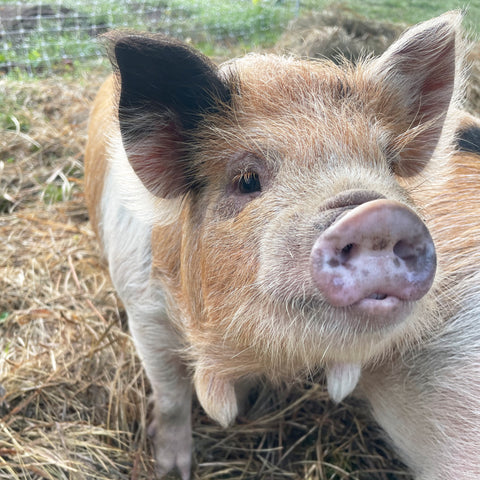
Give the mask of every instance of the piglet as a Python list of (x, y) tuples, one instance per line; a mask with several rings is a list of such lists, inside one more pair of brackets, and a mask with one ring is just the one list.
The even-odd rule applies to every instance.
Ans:
[(259, 380), (286, 381), (324, 368), (330, 395), (337, 403), (354, 391), (368, 400), (373, 413), (419, 480), (480, 479), (480, 276), (480, 156), (480, 122), (461, 112), (463, 44), (458, 13), (451, 12), (407, 30), (382, 56), (339, 66), (327, 61), (310, 61), (281, 56), (252, 54), (218, 66), (189, 46), (164, 36), (119, 32), (106, 35), (114, 72), (101, 88), (91, 114), (85, 160), (86, 197), (92, 222), (109, 265), (111, 277), (127, 311), (131, 333), (153, 389), (155, 453), (160, 476), (176, 468), (184, 480), (191, 478), (191, 400), (193, 389), (206, 412), (226, 428), (236, 418), (243, 385)]

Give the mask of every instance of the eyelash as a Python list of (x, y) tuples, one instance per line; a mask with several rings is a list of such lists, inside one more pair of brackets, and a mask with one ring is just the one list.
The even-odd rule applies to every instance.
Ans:
[(245, 195), (261, 192), (262, 187), (261, 186), (260, 179), (258, 173), (251, 171), (247, 171), (237, 175), (234, 179), (234, 183), (237, 189), (240, 194)]

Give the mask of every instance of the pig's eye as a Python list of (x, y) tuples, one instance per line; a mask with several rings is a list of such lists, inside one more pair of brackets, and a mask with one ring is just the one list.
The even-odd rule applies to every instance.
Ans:
[(239, 175), (235, 180), (239, 193), (244, 194), (250, 194), (262, 191), (261, 190), (261, 186), (259, 176), (256, 172), (250, 172), (246, 172)]

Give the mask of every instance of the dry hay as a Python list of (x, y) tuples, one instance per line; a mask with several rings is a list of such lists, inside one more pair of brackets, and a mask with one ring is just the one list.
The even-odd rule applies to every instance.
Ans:
[[(80, 79), (68, 80), (62, 77), (26, 82), (0, 81), (0, 91), (4, 92), (3, 123), (10, 123), (11, 130), (2, 130), (0, 138), (0, 329), (0, 479), (155, 479), (150, 442), (146, 434), (149, 387), (127, 331), (124, 312), (114, 293), (88, 222), (82, 194), (82, 156), (89, 105), (104, 73), (89, 73)], [(194, 404), (195, 479), (359, 479), (380, 480), (410, 478), (385, 444), (382, 433), (371, 423), (362, 406), (351, 399), (337, 407), (328, 400), (323, 384), (313, 384), (293, 387), (277, 396), (267, 390), (260, 394), (248, 418), (242, 417), (229, 431), (224, 431), (207, 418), (199, 406)]]
[(313, 12), (292, 21), (288, 28), (277, 43), (276, 49), (282, 52), (290, 52), (307, 58), (327, 58), (337, 61), (346, 57), (350, 60), (355, 60), (363, 55), (370, 54), (381, 55), (407, 26), (384, 22), (368, 20), (358, 14), (340, 7), (325, 10)]
[[(407, 25), (368, 20), (348, 9), (339, 7), (311, 13), (307, 16), (298, 18), (291, 23), (276, 45), (276, 50), (283, 53), (290, 53), (309, 58), (328, 58), (337, 62), (344, 58), (354, 61), (363, 56), (370, 54), (381, 55), (388, 47), (405, 29)], [(480, 43), (473, 45), (467, 59), (469, 70), (465, 108), (473, 114), (480, 115)]]

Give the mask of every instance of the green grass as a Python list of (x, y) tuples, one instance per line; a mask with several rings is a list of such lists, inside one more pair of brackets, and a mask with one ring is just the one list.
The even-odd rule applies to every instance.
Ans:
[[(193, 0), (145, 0), (133, 6), (122, 2), (100, 0), (94, 4), (75, 0), (62, 0), (61, 5), (75, 11), (78, 16), (62, 20), (51, 18), (41, 18), (41, 26), (44, 31), (26, 31), (21, 38), (17, 36), (5, 36), (3, 43), (4, 48), (0, 51), (0, 64), (14, 65), (8, 69), (18, 72), (24, 69), (32, 69), (38, 76), (44, 71), (51, 72), (52, 66), (59, 67), (72, 64), (72, 59), (85, 58), (97, 57), (102, 47), (94, 39), (95, 34), (117, 27), (160, 32), (185, 39), (202, 48), (209, 54), (217, 54), (236, 44), (248, 49), (254, 46), (269, 46), (273, 44), (289, 20), (295, 16), (295, 0), (287, 0), (283, 3), (272, 0), (211, 0), (207, 1)], [(56, 1), (42, 0), (45, 5), (58, 6)], [(12, 0), (0, 0), (4, 4), (18, 4)]]
[[(472, 0), (469, 2), (465, 0), (425, 0), (421, 1), (411, 0), (347, 0), (335, 3), (349, 9), (370, 19), (402, 23), (413, 24), (430, 19), (443, 13), (450, 10), (466, 10), (465, 22), (466, 28), (475, 35), (480, 35), (480, 0)], [(312, 0), (305, 1), (305, 8), (316, 8), (320, 2)], [(325, 1), (320, 3), (324, 5), (332, 2)]]
[[(311, 11), (327, 8), (333, 4), (371, 19), (412, 24), (434, 17), (448, 10), (464, 8), (465, 0), (416, 1), (412, 0), (347, 0), (336, 2), (329, 0), (300, 0), (298, 12), (295, 0), (146, 0), (134, 4), (144, 9), (136, 13), (131, 5), (111, 0), (99, 0), (94, 3), (75, 0), (62, 0), (61, 5), (75, 11), (79, 16), (66, 19), (60, 27), (57, 19), (48, 20), (42, 19), (43, 32), (26, 32), (22, 46), (15, 38), (3, 37), (3, 45), (7, 47), (0, 50), (0, 64), (10, 63), (15, 66), (8, 68), (19, 76), (23, 70), (32, 71), (39, 76), (57, 69), (62, 71), (74, 67), (75, 62), (100, 56), (101, 47), (92, 37), (93, 32), (100, 32), (116, 27), (158, 31), (188, 40), (209, 55), (226, 56), (231, 52), (272, 46), (285, 27), (295, 14), (306, 15)], [(465, 19), (466, 28), (475, 36), (480, 37), (480, 0), (471, 0)], [(0, 0), (0, 5), (18, 4), (17, 0)], [(44, 5), (59, 6), (57, 0), (43, 0)], [(98, 26), (97, 31), (89, 27)]]

